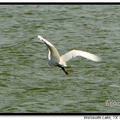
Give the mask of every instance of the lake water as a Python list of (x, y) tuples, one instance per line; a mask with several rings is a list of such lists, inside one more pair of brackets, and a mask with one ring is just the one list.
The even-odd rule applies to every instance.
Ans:
[[(120, 109), (120, 104), (115, 104), (114, 102), (120, 103), (120, 5), (81, 5), (76, 5), (0, 5), (0, 112), (23, 113), (27, 112), (44, 113), (73, 113), (104, 112), (118, 112)], [(102, 57), (102, 61), (96, 63), (80, 57), (75, 58), (68, 62), (68, 66), (70, 66), (65, 69), (70, 72), (70, 75), (66, 76), (61, 69), (56, 67), (52, 67), (48, 65), (47, 57), (47, 49), (45, 45), (37, 39), (38, 34), (42, 35), (56, 46), (61, 55), (72, 49), (78, 49), (90, 52)]]

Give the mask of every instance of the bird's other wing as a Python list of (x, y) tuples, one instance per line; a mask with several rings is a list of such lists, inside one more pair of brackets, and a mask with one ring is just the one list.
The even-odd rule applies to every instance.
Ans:
[(38, 38), (44, 42), (50, 50), (51, 54), (54, 58), (55, 59), (58, 61), (60, 60), (60, 56), (55, 46), (47, 40), (42, 37), (43, 36), (38, 35)]
[(70, 51), (65, 54), (61, 56), (62, 60), (66, 62), (75, 57), (80, 56), (93, 61), (97, 62), (101, 60), (100, 57), (99, 57), (95, 55), (84, 51), (78, 50), (72, 50)]
[(55, 46), (47, 40), (42, 37), (43, 36), (38, 35), (38, 38), (43, 41), (46, 45), (51, 46)]

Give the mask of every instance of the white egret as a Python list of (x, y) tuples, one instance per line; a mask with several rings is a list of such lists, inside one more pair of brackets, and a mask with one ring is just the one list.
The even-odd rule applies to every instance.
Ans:
[(38, 38), (44, 42), (48, 48), (48, 64), (51, 65), (57, 66), (61, 68), (65, 73), (66, 75), (70, 74), (65, 70), (64, 66), (65, 67), (67, 66), (66, 62), (75, 57), (80, 56), (84, 57), (85, 58), (96, 62), (100, 61), (100, 57), (99, 57), (95, 55), (84, 51), (78, 50), (72, 50), (61, 56), (60, 57), (59, 53), (53, 44), (52, 44), (47, 40), (42, 37), (43, 36), (38, 35)]

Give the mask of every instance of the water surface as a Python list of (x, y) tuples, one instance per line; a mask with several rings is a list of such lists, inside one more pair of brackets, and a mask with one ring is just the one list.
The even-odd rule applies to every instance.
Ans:
[[(120, 65), (120, 9), (120, 5), (85, 5), (1, 5), (0, 8), (0, 112), (13, 112), (11, 113), (19, 112), (26, 113), (24, 112), (55, 113), (68, 113), (72, 112), (77, 113), (86, 112), (118, 112), (120, 105), (107, 106), (105, 101), (109, 100), (120, 101), (120, 85), (119, 81), (120, 79), (119, 75)], [(39, 43), (37, 36), (39, 34), (51, 41), (58, 49), (61, 55), (70, 50), (74, 49), (78, 49), (90, 52), (102, 57), (103, 61), (96, 63), (80, 57), (74, 59), (68, 62), (68, 66), (71, 66), (65, 69), (70, 72), (70, 76), (66, 76), (61, 69), (54, 67), (50, 67), (47, 62), (46, 58), (47, 52), (47, 48), (43, 43)]]

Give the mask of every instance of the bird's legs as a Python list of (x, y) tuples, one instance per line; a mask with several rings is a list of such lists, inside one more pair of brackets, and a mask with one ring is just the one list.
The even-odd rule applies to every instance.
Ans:
[(69, 75), (69, 72), (66, 71), (65, 68), (60, 65), (56, 65), (59, 67), (63, 70), (66, 75)]
[(61, 67), (65, 74), (68, 75), (69, 75), (69, 72), (66, 71), (64, 67)]

